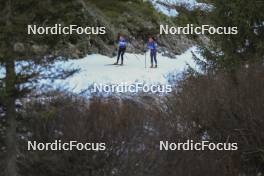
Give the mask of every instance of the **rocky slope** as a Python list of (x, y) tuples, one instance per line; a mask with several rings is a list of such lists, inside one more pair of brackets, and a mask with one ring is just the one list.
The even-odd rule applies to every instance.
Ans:
[[(8, 20), (10, 25), (0, 26), (1, 35), (0, 40), (6, 42), (0, 48), (0, 53), (6, 53), (0, 55), (0, 57), (10, 57), (23, 59), (36, 58), (35, 61), (44, 61), (36, 59), (45, 56), (51, 57), (63, 56), (71, 58), (76, 58), (83, 57), (88, 54), (95, 53), (111, 56), (115, 55), (117, 46), (116, 42), (118, 34), (124, 35), (129, 40), (128, 52), (142, 53), (149, 35), (154, 36), (157, 40), (159, 47), (159, 52), (163, 53), (167, 56), (173, 57), (184, 52), (193, 45), (193, 42), (182, 35), (170, 35), (162, 36), (158, 35), (160, 24), (178, 25), (173, 23), (171, 18), (158, 11), (153, 5), (153, 1), (141, 0), (78, 0), (74, 1), (63, 0), (59, 1), (34, 1), (34, 3), (27, 1), (20, 3), (20, 1), (13, 2), (14, 15), (7, 20), (5, 15), (9, 7), (8, 3), (4, 4), (5, 9), (1, 12), (0, 24), (6, 24)], [(30, 24), (35, 24), (41, 27), (48, 27), (57, 24), (64, 26), (75, 25), (84, 27), (88, 26), (95, 27), (106, 26), (107, 32), (103, 35), (54, 35), (50, 34), (42, 35), (29, 35), (27, 32), (27, 26)]]
[(116, 43), (118, 34), (125, 35), (129, 42), (128, 51), (139, 53), (144, 49), (144, 45), (149, 35), (156, 37), (159, 47), (160, 52), (164, 53), (165, 55), (173, 57), (178, 54), (182, 53), (192, 46), (193, 42), (182, 35), (170, 35), (162, 36), (158, 35), (159, 31), (159, 24), (172, 24), (170, 18), (156, 11), (150, 2), (138, 0), (132, 1), (126, 1), (110, 0), (106, 1), (100, 0), (79, 0), (81, 7), (81, 9), (89, 25), (98, 26), (105, 26), (107, 29), (107, 34), (100, 36), (86, 36), (77, 41), (79, 42), (69, 44), (70, 51), (74, 57), (78, 57), (80, 55), (94, 53), (98, 53), (110, 56), (115, 55)]

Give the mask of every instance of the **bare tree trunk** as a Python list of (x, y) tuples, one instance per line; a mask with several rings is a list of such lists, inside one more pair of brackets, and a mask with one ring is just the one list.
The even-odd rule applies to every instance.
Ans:
[(16, 115), (16, 108), (15, 104), (16, 96), (16, 92), (15, 81), (16, 77), (15, 68), (15, 64), (13, 60), (7, 60), (6, 63), (6, 97), (5, 104), (7, 111), (6, 110), (7, 122), (6, 140), (7, 150), (7, 155), (6, 153), (7, 158), (6, 161), (5, 176), (17, 176), (17, 147), (16, 130), (17, 126)]

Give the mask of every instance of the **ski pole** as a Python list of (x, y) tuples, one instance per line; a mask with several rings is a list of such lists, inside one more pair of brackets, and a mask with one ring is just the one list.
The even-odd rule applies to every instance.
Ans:
[(146, 67), (146, 51), (145, 53), (145, 69)]
[[(137, 59), (137, 60), (141, 62), (137, 55), (133, 53), (132, 53)], [(137, 47), (130, 42), (131, 45), (135, 48)]]

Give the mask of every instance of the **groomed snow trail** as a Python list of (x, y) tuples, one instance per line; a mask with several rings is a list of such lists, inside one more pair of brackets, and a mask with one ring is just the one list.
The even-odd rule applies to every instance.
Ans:
[(76, 68), (79, 69), (79, 72), (68, 78), (64, 80), (57, 80), (49, 85), (53, 88), (57, 88), (62, 87), (72, 91), (78, 93), (87, 88), (94, 83), (111, 84), (116, 84), (125, 83), (132, 84), (136, 82), (140, 82), (148, 84), (158, 84), (156, 83), (164, 84), (167, 82), (167, 78), (166, 78), (169, 73), (181, 73), (187, 66), (187, 64), (195, 68), (196, 66), (192, 58), (192, 52), (196, 52), (196, 48), (192, 47), (181, 55), (177, 56), (177, 58), (173, 59), (165, 57), (160, 54), (159, 53), (157, 57), (158, 61), (158, 68), (150, 68), (150, 60), (149, 53), (147, 53), (147, 68), (145, 68), (145, 55), (126, 53), (124, 59), (124, 66), (114, 65), (112, 64), (116, 61), (116, 57), (112, 58), (105, 56), (96, 54), (88, 55), (85, 58), (60, 62), (56, 62), (56, 66), (66, 69)]

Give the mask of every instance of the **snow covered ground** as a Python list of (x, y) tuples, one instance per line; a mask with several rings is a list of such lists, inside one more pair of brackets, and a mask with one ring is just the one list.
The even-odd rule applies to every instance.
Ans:
[(173, 17), (178, 15), (178, 12), (176, 10), (172, 9), (170, 9), (161, 5), (157, 3), (158, 1), (163, 2), (163, 1), (165, 2), (169, 2), (167, 1), (171, 2), (173, 0), (167, 0), (169, 1), (165, 0), (153, 0), (153, 4), (156, 9), (160, 12), (168, 16), (172, 16)]
[(148, 84), (156, 84), (158, 83), (163, 84), (167, 82), (167, 77), (169, 73), (180, 73), (186, 68), (187, 64), (193, 67), (197, 67), (192, 58), (192, 52), (195, 52), (197, 50), (194, 46), (187, 51), (175, 59), (168, 58), (158, 54), (158, 69), (149, 68), (150, 62), (149, 53), (147, 53), (147, 68), (145, 68), (145, 57), (144, 55), (128, 53), (125, 54), (124, 62), (124, 66), (120, 66), (112, 65), (116, 60), (116, 58), (110, 58), (106, 56), (96, 54), (88, 55), (84, 58), (75, 60), (57, 62), (55, 66), (67, 69), (78, 68), (79, 72), (68, 78), (64, 80), (56, 80), (55, 82), (49, 83), (52, 88), (65, 88), (75, 93), (78, 93), (86, 89), (94, 83), (101, 84), (118, 84), (125, 83), (132, 84), (136, 82), (140, 82)]
[[(196, 47), (192, 47), (184, 53), (178, 56), (174, 59), (169, 58), (158, 54), (158, 68), (150, 68), (150, 60), (149, 53), (146, 54), (147, 67), (145, 69), (145, 55), (126, 53), (124, 60), (124, 66), (114, 65), (112, 64), (116, 61), (116, 57), (112, 58), (105, 56), (97, 54), (88, 55), (81, 59), (77, 59), (65, 61), (59, 61), (54, 64), (55, 68), (64, 69), (79, 69), (79, 71), (73, 75), (63, 80), (42, 80), (36, 84), (38, 88), (44, 91), (55, 89), (62, 89), (70, 91), (74, 93), (79, 93), (86, 89), (90, 86), (95, 83), (100, 84), (120, 84), (124, 83), (129, 84), (139, 83), (152, 84), (166, 84), (168, 80), (168, 75), (171, 73), (175, 74), (179, 74), (186, 69), (188, 65), (198, 70), (197, 66), (192, 58), (192, 52), (199, 56)], [(0, 66), (0, 77), (4, 77), (5, 73), (4, 69)], [(20, 67), (18, 65), (17, 69), (18, 71)], [(28, 65), (25, 62), (24, 65)]]
[(178, 13), (175, 9), (171, 9), (161, 5), (157, 2), (162, 2), (170, 4), (185, 4), (189, 6), (191, 8), (196, 7), (200, 7), (202, 9), (206, 10), (210, 10), (212, 7), (210, 5), (203, 3), (199, 3), (195, 0), (152, 0), (154, 7), (160, 12), (168, 16), (170, 16), (174, 17), (178, 15)]

